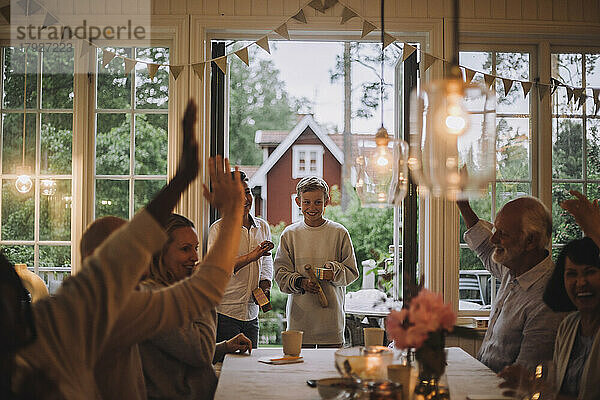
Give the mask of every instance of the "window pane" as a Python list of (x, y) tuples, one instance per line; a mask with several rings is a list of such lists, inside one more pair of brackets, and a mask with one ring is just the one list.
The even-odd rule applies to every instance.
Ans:
[(47, 51), (42, 53), (42, 108), (49, 109), (73, 109), (73, 100), (74, 94), (73, 89), (74, 51), (71, 49), (67, 51)]
[[(169, 83), (169, 72), (167, 68), (163, 67), (159, 68), (153, 80), (151, 80), (148, 71), (147, 64), (138, 63), (135, 68), (136, 78), (136, 108), (151, 109), (164, 109), (168, 108)], [(151, 61), (157, 64), (168, 64), (169, 60), (169, 48), (144, 48), (136, 49), (136, 59), (147, 61)]]
[(129, 175), (130, 171), (129, 161), (130, 162), (130, 114), (114, 114), (97, 114), (97, 121), (96, 148), (96, 174), (101, 175)]
[(41, 139), (40, 170), (42, 174), (71, 174), (72, 166), (72, 114), (41, 114)]
[[(23, 109), (24, 85), (24, 52), (18, 49), (9, 48), (5, 48), (5, 60), (3, 82), (4, 107), (8, 109)], [(37, 104), (37, 82), (38, 76), (37, 71), (38, 57), (38, 53), (30, 50), (27, 55), (27, 108), (36, 108)]]
[(481, 72), (488, 73), (492, 73), (492, 52), (469, 52), (461, 51), (459, 55), (459, 65)]
[(11, 179), (3, 180), (2, 193), (2, 224), (1, 228), (2, 236), (2, 240), (34, 240), (34, 224), (35, 220), (34, 213), (34, 202), (35, 184), (29, 192), (25, 193), (18, 193), (15, 187), (15, 180)]
[(496, 183), (496, 209), (498, 210), (511, 200), (522, 196), (526, 196), (530, 194), (530, 183), (520, 183), (500, 182)]
[[(551, 59), (552, 63), (552, 76), (569, 86), (574, 88), (578, 88), (582, 87), (582, 54), (553, 54)], [(553, 112), (560, 115), (565, 114), (578, 115), (582, 113), (581, 108), (578, 108), (575, 101), (568, 101), (566, 90), (562, 89), (556, 90), (554, 99)]]
[[(118, 109), (129, 108), (131, 103), (131, 74), (125, 74), (124, 61), (120, 58), (115, 58), (109, 62), (105, 69), (102, 65), (102, 50), (98, 48), (97, 53), (98, 72), (97, 77), (97, 107), (100, 109)], [(132, 49), (128, 48), (110, 48), (106, 49), (114, 52), (117, 54), (130, 58), (132, 57)]]
[(14, 264), (20, 263), (28, 265), (30, 267), (34, 265), (34, 246), (14, 245), (9, 245), (7, 246), (2, 246), (2, 250), (6, 258)]
[(143, 207), (153, 198), (155, 194), (159, 192), (166, 183), (166, 180), (136, 180), (134, 183), (134, 192), (135, 212), (136, 212)]
[(47, 191), (48, 194), (40, 193), (40, 240), (65, 241), (69, 241), (71, 236), (71, 191), (71, 180), (63, 179), (57, 180), (46, 180), (40, 183), (42, 185), (47, 182), (54, 182), (52, 189)]
[(552, 189), (552, 208), (553, 230), (554, 243), (560, 243), (564, 244), (573, 239), (582, 237), (581, 232), (573, 217), (560, 207), (559, 204), (563, 201), (573, 197), (569, 194), (569, 190), (577, 190), (581, 192), (583, 188), (581, 184), (554, 183)]
[(589, 179), (600, 179), (600, 120), (596, 119), (587, 119), (587, 173)]
[(497, 164), (498, 174), (497, 179), (530, 179), (529, 161), (530, 159), (529, 150), (529, 124), (530, 122), (528, 118), (498, 118), (497, 123)]
[(553, 178), (582, 178), (582, 139), (583, 135), (582, 128), (582, 123), (580, 119), (557, 118), (552, 121), (555, 128), (553, 134), (553, 150), (552, 154), (553, 172)]
[[(488, 190), (488, 195), (480, 199), (475, 199), (470, 201), (470, 204), (475, 213), (480, 217), (478, 218), (488, 221), (492, 222), (491, 213), (491, 186)], [(466, 226), (462, 217), (458, 220), (460, 220), (459, 230), (460, 242), (465, 244), (463, 236), (466, 230)], [(462, 260), (460, 266), (462, 267)]]
[(104, 216), (117, 216), (125, 219), (129, 219), (129, 183), (125, 180), (118, 180), (96, 179), (96, 198), (95, 219)]
[(149, 175), (166, 175), (167, 171), (168, 114), (143, 114), (135, 116), (135, 173)]
[(69, 246), (44, 246), (40, 245), (40, 267), (45, 268), (62, 268), (71, 267), (71, 250)]
[[(16, 167), (22, 165), (23, 133), (23, 113), (16, 113), (12, 114), (3, 114), (2, 160), (2, 171), (4, 174), (15, 173)], [(33, 167), (35, 161), (36, 119), (35, 114), (28, 113), (26, 123), (25, 152), (25, 166)]]
[[(508, 78), (516, 80), (526, 81), (530, 80), (529, 67), (529, 53), (497, 53), (497, 61), (496, 74), (504, 78)], [(496, 92), (498, 101), (497, 108), (497, 113), (512, 113), (529, 114), (529, 98), (523, 96), (523, 92), (519, 84), (513, 83), (510, 92), (505, 97), (504, 85), (502, 79), (496, 79)]]

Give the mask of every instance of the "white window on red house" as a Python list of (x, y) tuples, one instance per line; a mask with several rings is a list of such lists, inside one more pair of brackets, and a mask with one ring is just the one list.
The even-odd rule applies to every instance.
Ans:
[(291, 195), (292, 208), (291, 206), (292, 212), (292, 223), (294, 223), (302, 220), (303, 219), (303, 215), (300, 207), (296, 204), (296, 200), (297, 194), (295, 193)]
[(299, 178), (307, 176), (317, 176), (322, 178), (323, 174), (323, 147), (319, 145), (296, 145), (292, 147), (293, 155), (292, 178)]

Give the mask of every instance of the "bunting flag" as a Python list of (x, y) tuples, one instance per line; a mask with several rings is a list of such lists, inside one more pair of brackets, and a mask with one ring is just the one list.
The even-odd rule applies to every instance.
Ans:
[(235, 52), (236, 55), (248, 66), (249, 66), (249, 57), (247, 47), (243, 47), (243, 48)]
[(34, 0), (20, 0), (16, 2), (23, 10), (26, 15), (30, 16), (37, 13), (41, 8), (40, 4), (39, 4)]
[(159, 67), (159, 64), (152, 63), (148, 63), (150, 64), (147, 64), (148, 73), (151, 80), (154, 80), (154, 76), (155, 77)]
[(313, 0), (307, 5), (318, 11), (324, 14), (325, 10), (323, 6), (322, 0)]
[(124, 64), (125, 74), (129, 74), (133, 69), (137, 63), (138, 62), (134, 59), (124, 58)]
[(338, 0), (324, 0), (323, 5), (323, 10), (326, 11), (331, 8), (336, 4), (338, 3)]
[(184, 67), (183, 65), (178, 65), (180, 66), (169, 66), (169, 69), (175, 81), (178, 77), (182, 71)]
[(390, 44), (396, 41), (396, 38), (389, 34), (384, 32), (383, 45), (383, 49), (384, 49)]
[(405, 42), (403, 44), (403, 51), (402, 62), (403, 62), (413, 53), (417, 50), (417, 48)]
[(47, 13), (44, 20), (42, 27), (44, 28), (50, 26), (52, 26), (58, 23), (58, 20), (53, 16), (49, 13)]
[(502, 82), (503, 82), (505, 96), (508, 96), (508, 94), (510, 91), (514, 82), (514, 81), (510, 79), (502, 78)]
[(227, 56), (221, 56), (223, 57), (219, 57), (213, 60), (215, 63), (224, 74), (226, 74), (227, 66)]
[(91, 47), (91, 43), (87, 40), (80, 40), (79, 43), (79, 51), (80, 57), (87, 55), (90, 51), (92, 46)]
[(422, 57), (420, 61), (420, 65), (421, 75), (423, 75), (431, 66), (436, 60), (437, 59), (433, 56), (425, 52), (422, 52)]
[(554, 95), (555, 92), (560, 85), (560, 81), (554, 78), (551, 78), (551, 95)]
[(306, 24), (307, 22), (305, 15), (302, 9), (300, 9), (300, 11), (292, 17), (294, 19), (302, 23)]
[(592, 88), (593, 94), (593, 98), (595, 107), (595, 111), (594, 115), (597, 115), (600, 110), (600, 88), (594, 88), (593, 90)]
[(583, 89), (582, 93), (579, 98), (578, 106), (577, 107), (578, 109), (582, 107), (585, 102), (587, 98), (587, 96), (585, 92), (585, 89)]
[(266, 52), (270, 54), (269, 42), (268, 41), (268, 36), (264, 36), (264, 37), (255, 42), (258, 46), (265, 50)]
[(363, 38), (368, 34), (377, 28), (377, 27), (366, 20), (364, 20), (362, 29), (361, 38)]
[(521, 84), (523, 92), (523, 96), (526, 97), (530, 91), (533, 84), (532, 82), (521, 82)]
[(495, 76), (489, 74), (485, 74), (484, 72), (484, 81), (486, 85), (487, 88), (490, 89), (494, 90), (496, 89), (491, 87), (493, 86), (495, 80)]
[(107, 50), (103, 50), (102, 57), (102, 66), (105, 68), (116, 55), (116, 54), (112, 52)]
[(284, 38), (288, 40), (290, 40), (290, 37), (288, 32), (286, 23), (283, 24), (274, 31)]
[(355, 12), (350, 9), (346, 7), (344, 7), (342, 12), (341, 19), (341, 24), (343, 24), (353, 18), (358, 17), (358, 16)]
[(465, 76), (466, 80), (465, 80), (467, 84), (471, 83), (476, 73), (476, 71), (470, 69), (465, 67)]
[(537, 86), (538, 88), (539, 100), (542, 101), (548, 91), (551, 85), (538, 83)]
[(204, 61), (200, 63), (192, 64), (192, 68), (197, 77), (201, 80), (203, 80), (205, 65)]
[(581, 96), (583, 92), (583, 88), (573, 88), (573, 102), (575, 106), (577, 106), (579, 102)]
[(11, 18), (10, 19), (11, 14), (10, 5), (8, 5), (1, 8), (0, 9), (0, 15), (5, 19), (8, 24), (10, 24)]
[(573, 97), (574, 93), (572, 88), (568, 86), (566, 87), (567, 97), (567, 103), (569, 103)]

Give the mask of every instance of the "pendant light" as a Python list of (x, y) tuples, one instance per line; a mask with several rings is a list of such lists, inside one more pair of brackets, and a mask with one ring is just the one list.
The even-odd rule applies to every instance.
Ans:
[(384, 125), (384, 49), (384, 0), (381, 0), (381, 65), (380, 90), (381, 125), (375, 136), (375, 147), (373, 148), (371, 141), (364, 140), (359, 143), (359, 156), (355, 159), (356, 179), (355, 189), (363, 207), (374, 207), (381, 208), (399, 205), (406, 195), (408, 182), (408, 170), (407, 166), (408, 152), (408, 144), (404, 141), (390, 137)]
[(17, 166), (16, 169), (17, 178), (15, 182), (16, 189), (20, 193), (28, 193), (31, 189), (33, 185), (31, 177), (31, 168), (25, 165), (26, 125), (26, 111), (27, 91), (26, 87), (27, 83), (27, 50), (25, 50), (24, 61), (25, 61), (24, 72), (24, 88), (23, 103), (24, 101), (23, 110), (24, 115), (23, 118), (22, 141), (22, 162), (21, 166)]
[(464, 82), (458, 63), (458, 0), (453, 1), (453, 43), (452, 60), (448, 77), (425, 84), (419, 89), (413, 92), (411, 100), (411, 133), (409, 166), (422, 194), (431, 194), (436, 197), (444, 196), (451, 201), (481, 196), (487, 194), (489, 184), (495, 177), (496, 105), (495, 94), (483, 85)]

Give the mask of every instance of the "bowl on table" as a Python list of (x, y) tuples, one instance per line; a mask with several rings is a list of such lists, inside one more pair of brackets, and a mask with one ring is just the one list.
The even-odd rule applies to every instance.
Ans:
[(326, 378), (317, 380), (317, 387), (320, 397), (326, 400), (350, 398), (357, 390), (358, 386), (354, 379), (348, 378)]
[(394, 355), (392, 350), (383, 346), (359, 346), (355, 347), (339, 349), (335, 353), (335, 365), (337, 370), (341, 373), (344, 378), (351, 378), (355, 380), (366, 381), (382, 381), (387, 379), (387, 367), (392, 363)]

